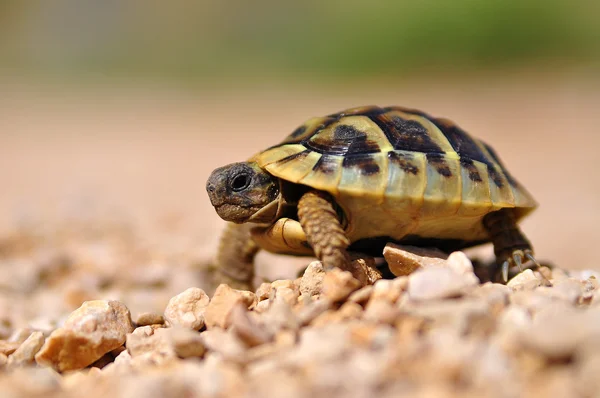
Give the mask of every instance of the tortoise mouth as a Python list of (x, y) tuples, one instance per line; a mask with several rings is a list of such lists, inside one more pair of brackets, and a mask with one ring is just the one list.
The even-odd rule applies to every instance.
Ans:
[(228, 203), (225, 203), (214, 206), (217, 213), (223, 220), (236, 223), (245, 223), (255, 213), (260, 209), (253, 208), (244, 208), (237, 205), (233, 205)]
[(257, 211), (251, 216), (248, 218), (247, 222), (257, 223), (261, 224), (273, 222), (277, 217), (279, 210), (279, 201), (280, 200), (276, 199), (271, 202)]
[(214, 206), (217, 213), (223, 220), (240, 224), (248, 222), (260, 224), (269, 224), (274, 221), (278, 213), (279, 208), (277, 199), (264, 206), (260, 207), (256, 206), (248, 207), (243, 207), (236, 205), (225, 203)]

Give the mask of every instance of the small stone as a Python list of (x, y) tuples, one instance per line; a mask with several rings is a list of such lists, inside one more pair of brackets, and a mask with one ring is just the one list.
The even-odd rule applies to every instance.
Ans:
[(509, 305), (509, 295), (512, 291), (506, 285), (497, 283), (487, 282), (485, 284), (477, 286), (469, 293), (469, 297), (476, 298), (485, 302), (490, 306), (490, 310), (493, 315), (498, 315)]
[(491, 313), (489, 304), (484, 301), (477, 299), (464, 298), (460, 300), (436, 300), (417, 302), (411, 302), (401, 308), (401, 312), (398, 316), (401, 321), (405, 315), (412, 317), (417, 317), (427, 321), (429, 329), (438, 329), (453, 330), (460, 334), (471, 334), (475, 332), (484, 334), (489, 327), (493, 327), (495, 319)]
[(594, 277), (591, 277), (582, 282), (582, 286), (583, 290), (582, 297), (582, 301), (586, 301), (589, 302), (597, 291), (599, 290), (600, 286), (600, 281)]
[(432, 248), (424, 248), (409, 246), (403, 246), (391, 243), (389, 243), (384, 247), (383, 255), (388, 265), (390, 270), (394, 275), (399, 276), (408, 275), (420, 268), (435, 265), (444, 265), (447, 255), (439, 250)]
[(477, 286), (470, 294), (471, 297), (479, 298), (491, 303), (498, 303), (507, 304), (511, 290), (510, 288), (505, 285), (497, 283), (487, 282), (485, 284)]
[(292, 288), (288, 287), (282, 287), (274, 287), (273, 292), (274, 290), (274, 298), (279, 297), (283, 299), (287, 303), (291, 306), (297, 303), (299, 295), (299, 291), (293, 286)]
[(508, 297), (511, 305), (519, 306), (526, 309), (533, 314), (535, 314), (539, 311), (546, 307), (551, 306), (558, 301), (551, 296), (542, 292), (540, 292), (536, 289), (537, 290), (528, 290), (516, 291)]
[(256, 291), (256, 295), (259, 302), (263, 300), (265, 300), (269, 298), (271, 293), (272, 287), (270, 283), (263, 282)]
[(297, 341), (297, 334), (292, 330), (280, 330), (275, 336), (274, 343), (275, 341), (275, 345), (281, 348), (290, 347), (294, 346)]
[(332, 304), (331, 301), (323, 297), (322, 299), (311, 302), (299, 310), (297, 317), (300, 326), (304, 326), (309, 324), (320, 315), (331, 308)]
[(367, 303), (370, 298), (374, 289), (374, 285), (367, 285), (354, 292), (348, 297), (348, 301), (355, 302), (361, 304)]
[(203, 356), (206, 350), (201, 337), (201, 334), (188, 328), (184, 328), (180, 326), (170, 328), (157, 329), (152, 332), (148, 328), (139, 333), (133, 333), (128, 336), (127, 341), (127, 350), (132, 358), (145, 356), (153, 363), (157, 364), (170, 362), (176, 357), (182, 358), (197, 357)]
[(216, 328), (214, 329), (210, 329), (201, 333), (202, 342), (209, 351), (220, 353), (224, 358), (234, 361), (241, 361), (245, 354), (247, 347), (232, 331)]
[(126, 343), (126, 347), (129, 354), (132, 358), (138, 357), (142, 355), (151, 353), (154, 355), (163, 355), (168, 356), (174, 354), (164, 335), (159, 334), (155, 334), (155, 330), (149, 326), (137, 327), (133, 332), (127, 336)]
[(205, 354), (206, 350), (200, 333), (189, 329), (176, 327), (177, 328), (161, 329), (156, 331), (155, 335), (165, 334), (168, 342), (177, 356), (182, 359), (196, 357), (201, 357)]
[(132, 358), (130, 354), (127, 350), (126, 350), (122, 352), (115, 358), (114, 363), (115, 364), (119, 366), (125, 365), (129, 365), (131, 362)]
[(325, 271), (323, 266), (321, 262), (317, 261), (312, 261), (308, 266), (305, 271), (301, 280), (300, 287), (300, 291), (303, 296), (311, 297), (321, 294), (323, 281), (325, 277)]
[(274, 289), (285, 288), (295, 290), (296, 286), (293, 281), (289, 280), (276, 280), (271, 283), (271, 287)]
[(346, 321), (360, 319), (363, 314), (363, 309), (361, 305), (357, 303), (353, 302), (346, 302), (337, 310), (331, 310), (324, 312), (314, 320), (311, 324), (312, 326), (319, 327), (324, 326), (329, 324), (345, 322)]
[(374, 299), (369, 301), (365, 308), (364, 317), (365, 320), (377, 323), (388, 324), (394, 324), (398, 316), (398, 311), (391, 301), (384, 299)]
[(270, 306), (271, 302), (268, 300), (262, 300), (261, 302), (260, 300), (254, 308), (254, 311), (257, 313), (262, 313), (266, 311), (267, 311)]
[(397, 338), (399, 342), (410, 342), (419, 336), (426, 327), (428, 323), (427, 319), (420, 316), (416, 316), (404, 313), (399, 313), (395, 323), (395, 327), (397, 331)]
[(531, 269), (527, 269), (518, 274), (509, 281), (506, 285), (514, 291), (527, 290), (532, 290), (542, 285), (542, 280), (537, 277), (536, 276)]
[(522, 329), (519, 335), (522, 345), (552, 360), (568, 359), (577, 351), (585, 351), (587, 345), (600, 339), (600, 309), (595, 308), (583, 310), (574, 308), (564, 303), (557, 302), (555, 305), (547, 307), (537, 313), (531, 325)]
[(581, 282), (573, 278), (566, 278), (555, 282), (554, 287), (548, 287), (542, 286), (537, 289), (536, 292), (547, 295), (550, 297), (556, 298), (572, 304), (577, 304), (582, 296), (583, 294), (583, 286)]
[(370, 347), (375, 339), (375, 335), (378, 333), (379, 325), (367, 324), (358, 324), (350, 329), (350, 338), (352, 343), (360, 347)]
[(18, 329), (12, 333), (9, 339), (10, 342), (14, 342), (21, 343), (25, 341), (26, 339), (30, 337), (30, 336), (35, 330), (31, 328), (27, 327), (28, 328), (22, 328)]
[(360, 257), (353, 260), (350, 264), (348, 269), (351, 273), (363, 286), (372, 284), (376, 281), (382, 279), (382, 274), (376, 266), (375, 259), (372, 257)]
[(289, 304), (285, 302), (282, 298), (276, 298), (271, 304), (271, 305), (267, 311), (261, 315), (263, 323), (268, 332), (274, 335), (278, 333), (282, 330), (296, 330), (301, 326), (298, 319), (292, 310)]
[(33, 363), (34, 362), (35, 354), (40, 350), (44, 343), (45, 339), (41, 332), (34, 332), (25, 340), (13, 354), (9, 356), (8, 361), (9, 365), (17, 366), (21, 366)]
[(525, 309), (521, 307), (515, 306), (510, 306), (504, 311), (500, 315), (498, 319), (498, 323), (500, 327), (508, 329), (515, 330), (519, 328), (526, 328), (530, 326), (532, 321), (531, 314)]
[(20, 346), (21, 342), (15, 341), (10, 341), (0, 340), (0, 354), (6, 355), (7, 356), (15, 352), (19, 346)]
[(145, 336), (145, 337), (153, 335), (155, 330), (152, 326), (148, 325), (146, 326), (142, 326), (135, 328), (131, 334), (131, 335), (138, 336)]
[(151, 312), (146, 312), (138, 315), (134, 323), (138, 326), (159, 325), (163, 325), (165, 322), (163, 315), (157, 313)]
[(249, 308), (257, 304), (257, 300), (256, 296), (253, 292), (236, 290), (225, 284), (220, 284), (216, 290), (214, 295), (207, 308), (204, 315), (207, 328), (211, 328), (218, 327), (226, 329), (230, 326), (230, 320), (231, 314), (236, 305), (240, 303)]
[(478, 279), (472, 274), (459, 274), (449, 268), (437, 266), (429, 266), (410, 275), (408, 283), (408, 294), (411, 299), (416, 300), (429, 300), (456, 297), (462, 296), (472, 288), (478, 284)]
[(394, 303), (398, 300), (401, 295), (403, 291), (402, 287), (398, 286), (398, 282), (395, 280), (382, 280), (384, 279), (378, 281), (373, 285), (374, 289), (371, 295), (371, 300), (385, 300), (390, 303)]
[(61, 377), (53, 369), (31, 366), (13, 368), (10, 373), (6, 372), (4, 377), (0, 378), (1, 396), (9, 398), (18, 397), (53, 397), (66, 394), (60, 394), (60, 381)]
[(336, 268), (326, 273), (322, 287), (324, 296), (334, 302), (341, 301), (345, 299), (353, 292), (361, 287), (361, 283), (356, 279), (352, 275), (350, 272)]
[(108, 352), (124, 344), (128, 333), (134, 331), (129, 311), (123, 304), (117, 301), (110, 301), (98, 300), (85, 302), (80, 308), (70, 314), (62, 328), (57, 329), (51, 334), (35, 357), (38, 364), (51, 366), (60, 372), (68, 370), (80, 369), (91, 364)]
[(465, 253), (460, 251), (457, 251), (450, 254), (447, 259), (447, 266), (456, 272), (460, 274), (469, 274), (474, 272), (473, 264), (472, 263)]
[(176, 325), (195, 330), (201, 329), (204, 325), (205, 321), (204, 316), (210, 301), (209, 297), (202, 289), (193, 287), (173, 297), (169, 302), (165, 310), (164, 317), (167, 324), (172, 326)]
[(249, 347), (254, 347), (268, 342), (273, 339), (273, 335), (269, 333), (266, 329), (259, 324), (252, 318), (243, 304), (239, 303), (232, 309), (231, 320), (231, 329), (239, 338), (242, 341)]

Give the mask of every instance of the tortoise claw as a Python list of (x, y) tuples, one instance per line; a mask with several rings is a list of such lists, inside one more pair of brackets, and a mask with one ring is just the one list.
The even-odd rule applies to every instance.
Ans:
[(507, 259), (506, 261), (504, 261), (501, 267), (502, 275), (503, 279), (505, 283), (508, 282), (508, 274), (510, 263)]
[(525, 257), (532, 262), (538, 267), (541, 267), (540, 263), (538, 262), (530, 251), (526, 251), (525, 253)]
[(521, 250), (513, 252), (512, 258), (515, 264), (519, 269), (520, 272), (523, 271), (522, 265), (523, 253)]
[(519, 272), (523, 272), (523, 264), (526, 263), (531, 262), (540, 268), (539, 262), (535, 258), (531, 250), (515, 250), (510, 257), (509, 257), (503, 262), (501, 267), (502, 275), (504, 282), (508, 282), (508, 272), (511, 266), (515, 266), (519, 268)]

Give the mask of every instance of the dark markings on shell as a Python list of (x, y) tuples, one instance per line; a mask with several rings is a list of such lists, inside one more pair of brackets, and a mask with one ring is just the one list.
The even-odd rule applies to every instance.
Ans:
[[(309, 136), (299, 140), (307, 131), (306, 125), (300, 126), (286, 138), (285, 143), (300, 143), (306, 146), (307, 150), (284, 159), (280, 162), (305, 158), (311, 149), (324, 155), (312, 169), (331, 174), (338, 165), (327, 155), (360, 155), (379, 152), (381, 148), (376, 143), (368, 139), (366, 134), (349, 125), (338, 125), (334, 131), (332, 139), (326, 139), (318, 133), (346, 115), (362, 115), (368, 117), (379, 126), (395, 149), (425, 153), (428, 161), (441, 175), (448, 177), (452, 176), (452, 172), (446, 163), (443, 150), (431, 137), (427, 129), (417, 121), (408, 120), (387, 113), (395, 111), (421, 116), (431, 121), (441, 130), (460, 157), (462, 166), (469, 170), (469, 178), (473, 181), (481, 181), (481, 176), (471, 161), (480, 161), (486, 165), (491, 179), (499, 189), (504, 186), (503, 172), (510, 185), (517, 187), (518, 183), (507, 171), (493, 149), (486, 144), (482, 143), (492, 159), (487, 156), (467, 133), (449, 121), (434, 118), (422, 111), (398, 106), (393, 106), (381, 108), (376, 106), (367, 106), (343, 111), (329, 115)], [(418, 167), (411, 163), (407, 155), (389, 151), (388, 158), (408, 173), (415, 174), (419, 172)], [(344, 160), (344, 166), (354, 161)], [(269, 149), (281, 146), (277, 144)], [(364, 166), (373, 170), (374, 167)]]
[(446, 137), (453, 148), (461, 157), (485, 163), (489, 163), (489, 161), (477, 144), (466, 132), (448, 121), (435, 119), (433, 121)]
[[(496, 186), (501, 187), (503, 186), (503, 181), (495, 166), (480, 148), (472, 137), (471, 137), (463, 130), (449, 121), (444, 121), (437, 119), (433, 119), (432, 122), (441, 130), (460, 157), (462, 165), (468, 164), (468, 160), (474, 160), (486, 164), (490, 176)], [(469, 177), (474, 181), (481, 181), (472, 178), (471, 177), (471, 169), (469, 169)]]
[(452, 173), (445, 159), (443, 154), (429, 153), (426, 156), (427, 160), (436, 170), (439, 174), (445, 177), (451, 177)]
[(290, 136), (290, 138), (296, 138), (300, 136), (305, 132), (307, 128), (306, 125), (303, 125), (294, 130)]
[(303, 151), (289, 156), (282, 159), (277, 162), (279, 164), (284, 164), (291, 161), (302, 161), (308, 156), (311, 151), (307, 149)]
[(379, 126), (395, 149), (400, 150), (428, 153), (432, 153), (443, 154), (444, 152), (440, 146), (433, 140), (428, 131), (422, 124), (414, 120), (407, 120), (395, 115), (390, 115), (385, 113), (382, 109), (381, 112), (370, 113), (368, 116)]
[(353, 126), (341, 124), (335, 127), (332, 138), (327, 137), (326, 134), (316, 134), (309, 140), (305, 142), (305, 146), (318, 152), (323, 154), (338, 155), (364, 154), (380, 152), (379, 146), (375, 141), (369, 140), (367, 134), (357, 129)]
[(417, 166), (411, 162), (415, 158), (410, 154), (403, 154), (391, 151), (387, 155), (390, 162), (391, 162), (401, 168), (405, 173), (409, 173), (414, 175), (418, 174), (419, 170)]
[[(490, 155), (494, 161), (498, 164), (504, 173), (509, 184), (514, 187), (518, 187), (518, 183), (510, 174), (506, 169), (502, 162), (501, 162), (494, 149), (485, 143), (482, 142), (482, 144), (486, 150)], [(502, 180), (499, 174), (495, 171), (498, 179), (501, 183)], [(495, 184), (499, 187), (502, 187), (502, 185)], [(494, 176), (491, 177), (494, 178)], [(489, 170), (489, 165), (488, 168)]]
[(342, 164), (344, 168), (354, 168), (362, 174), (365, 175), (372, 175), (376, 174), (380, 171), (380, 167), (373, 158), (373, 157), (367, 154), (363, 154), (361, 155), (351, 155), (345, 157)]
[[(314, 136), (314, 132), (317, 132), (325, 128), (338, 120), (337, 118), (327, 117), (322, 123), (314, 128), (314, 131), (311, 135), (309, 132), (309, 137), (301, 138), (307, 131), (308, 127), (305, 125), (300, 126), (284, 139), (282, 143), (303, 143), (307, 140)], [(279, 144), (273, 147), (281, 145)]]
[(460, 161), (461, 166), (467, 170), (469, 179), (474, 182), (481, 182), (482, 180), (481, 176), (478, 170), (474, 164), (473, 160), (466, 158), (461, 158)]
[(321, 157), (313, 167), (313, 170), (319, 172), (326, 174), (331, 174), (335, 172), (338, 167), (334, 157), (329, 155), (324, 154)]
[(488, 164), (487, 167), (489, 176), (490, 176), (492, 180), (498, 188), (502, 188), (504, 186), (504, 182), (501, 176), (501, 175), (493, 164)]

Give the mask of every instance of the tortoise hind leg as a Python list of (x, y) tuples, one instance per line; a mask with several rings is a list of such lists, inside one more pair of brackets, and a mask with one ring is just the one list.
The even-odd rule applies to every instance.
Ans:
[(540, 266), (533, 256), (533, 249), (529, 241), (518, 227), (514, 213), (511, 209), (503, 209), (484, 216), (483, 223), (489, 234), (494, 247), (494, 252), (498, 263), (502, 262), (502, 275), (505, 282), (508, 280), (508, 271), (510, 266), (515, 265), (522, 271), (522, 264), (530, 260), (537, 265)]
[(306, 234), (308, 242), (312, 247), (317, 257), (323, 264), (328, 269), (336, 267), (347, 270), (350, 264), (350, 257), (347, 250), (350, 243), (339, 220), (334, 204), (333, 200), (329, 194), (322, 192), (313, 190), (306, 193), (301, 197), (298, 203), (298, 217), (301, 225)]
[(230, 285), (232, 288), (244, 290), (252, 290), (252, 283), (254, 276), (254, 258), (257, 253), (259, 248), (252, 239), (250, 234), (251, 224), (240, 224), (228, 223), (221, 237), (216, 258), (216, 263), (213, 269), (213, 283), (217, 286), (223, 283)]

